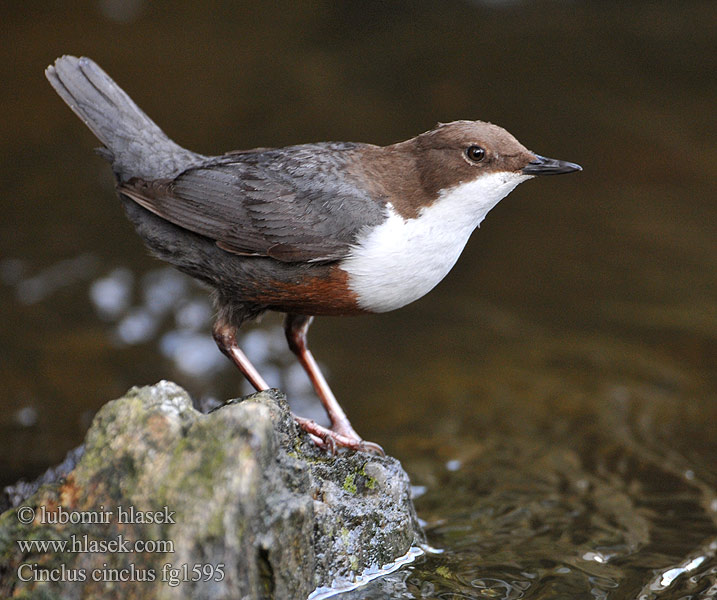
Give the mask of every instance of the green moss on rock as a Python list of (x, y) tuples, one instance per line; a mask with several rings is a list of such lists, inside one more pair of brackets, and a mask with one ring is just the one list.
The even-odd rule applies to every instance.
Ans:
[[(166, 511), (174, 516), (171, 523), (121, 523), (114, 517), (109, 523), (91, 525), (20, 523), (17, 506), (0, 517), (0, 597), (37, 598), (305, 598), (315, 588), (362, 571), (371, 566), (390, 563), (423, 538), (410, 500), (408, 479), (396, 459), (353, 453), (331, 456), (316, 448), (306, 435), (297, 430), (283, 395), (274, 390), (258, 393), (205, 415), (195, 411), (185, 391), (169, 381), (153, 386), (133, 389), (124, 397), (106, 404), (98, 413), (86, 437), (84, 455), (64, 480), (43, 486), (20, 505), (37, 510), (93, 511), (132, 507), (136, 511)], [(29, 539), (67, 540), (85, 535), (93, 539), (166, 540), (174, 544), (172, 553), (24, 553), (15, 541)], [(16, 576), (18, 566), (26, 561), (48, 569), (63, 567), (91, 573), (93, 569), (142, 569), (156, 573), (155, 581), (114, 582), (100, 581), (20, 581)], [(162, 568), (166, 565), (224, 565), (221, 581), (184, 582), (173, 588), (161, 580)]]

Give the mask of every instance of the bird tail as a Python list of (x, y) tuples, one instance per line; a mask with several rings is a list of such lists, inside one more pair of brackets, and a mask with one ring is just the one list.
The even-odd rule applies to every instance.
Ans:
[(121, 182), (133, 177), (149, 180), (173, 177), (200, 161), (203, 157), (181, 147), (168, 138), (164, 133), (94, 61), (85, 57), (78, 58), (66, 55), (57, 59), (54, 64), (47, 67), (45, 75), (58, 94), (105, 146), (99, 153), (111, 162), (116, 175)]

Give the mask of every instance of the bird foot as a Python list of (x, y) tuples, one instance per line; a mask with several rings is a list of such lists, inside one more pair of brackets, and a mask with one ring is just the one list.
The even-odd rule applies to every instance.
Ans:
[(375, 443), (363, 440), (356, 435), (351, 436), (322, 426), (310, 419), (293, 415), (295, 420), (300, 427), (309, 434), (312, 440), (319, 447), (326, 449), (332, 454), (336, 454), (340, 448), (377, 454), (385, 457), (385, 453), (381, 446)]

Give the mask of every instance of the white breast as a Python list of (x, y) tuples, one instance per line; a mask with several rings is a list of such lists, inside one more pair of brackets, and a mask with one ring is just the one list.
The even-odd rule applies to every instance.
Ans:
[(520, 183), (531, 177), (518, 174), (504, 172), (485, 175), (467, 183), (461, 184), (444, 193), (431, 205), (422, 209), (416, 218), (405, 219), (398, 214), (391, 205), (387, 205), (387, 219), (380, 225), (360, 236), (349, 257), (342, 261), (341, 267), (349, 276), (349, 287), (357, 295), (359, 307), (374, 312), (386, 312), (403, 306), (423, 296), (442, 280), (458, 259), (470, 235), (494, 206)]

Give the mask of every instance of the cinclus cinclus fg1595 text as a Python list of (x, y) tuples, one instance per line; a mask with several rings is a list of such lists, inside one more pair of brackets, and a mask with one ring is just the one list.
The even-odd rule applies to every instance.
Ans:
[(391, 311), (422, 297), (443, 279), (456, 262), (472, 232), (496, 204), (522, 182), (537, 175), (559, 174), (582, 170), (578, 164), (546, 158), (529, 151), (504, 129), (482, 121), (460, 121), (444, 124), (404, 142), (382, 147), (364, 143), (332, 142), (230, 152), (220, 156), (204, 156), (182, 148), (168, 138), (94, 61), (65, 55), (46, 69), (46, 76), (59, 95), (102, 142), (99, 153), (111, 163), (124, 208), (145, 243), (156, 256), (212, 287), (217, 314), (213, 332), (218, 348), (234, 362), (257, 391), (269, 387), (236, 343), (237, 330), (244, 322), (270, 310), (286, 313), (285, 330), (288, 344), (308, 374), (328, 414), (330, 429), (295, 415), (296, 421), (320, 446), (382, 452), (379, 445), (360, 439), (336, 400), (307, 346), (307, 332), (314, 315), (349, 315)]

